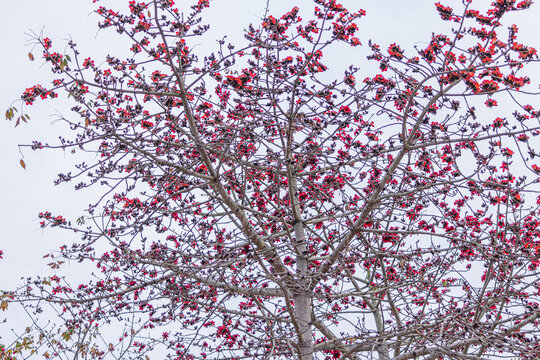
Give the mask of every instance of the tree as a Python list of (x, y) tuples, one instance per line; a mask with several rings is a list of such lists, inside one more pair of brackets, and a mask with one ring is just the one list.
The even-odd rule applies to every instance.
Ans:
[[(425, 47), (405, 50), (395, 43), (385, 49), (356, 35), (364, 10), (349, 10), (333, 0), (315, 0), (314, 10), (295, 8), (281, 16), (266, 15), (260, 25), (248, 26), (245, 47), (221, 42), (215, 53), (199, 54), (194, 46), (209, 27), (203, 21), (208, 0), (200, 0), (184, 13), (170, 0), (153, 0), (146, 3), (130, 1), (128, 14), (99, 6), (100, 29), (113, 28), (128, 42), (133, 56), (123, 59), (112, 54), (103, 63), (79, 54), (75, 42), (69, 42), (66, 52), (56, 52), (49, 37), (35, 37), (55, 77), (50, 87), (32, 86), (21, 95), (25, 105), (66, 93), (73, 103), (73, 117), (63, 119), (69, 127), (58, 144), (32, 143), (31, 149), (77, 149), (82, 163), (59, 176), (58, 182), (76, 181), (75, 189), (97, 188), (103, 191), (85, 215), (73, 222), (46, 211), (40, 214), (41, 226), (68, 229), (82, 235), (80, 240), (61, 247), (52, 265), (62, 271), (62, 261), (94, 262), (99, 270), (94, 279), (78, 285), (59, 275), (35, 277), (17, 291), (5, 292), (3, 306), (20, 301), (33, 319), (32, 325), (15, 345), (1, 349), (3, 358), (15, 358), (29, 350), (45, 358), (111, 358), (238, 359), (242, 358), (357, 359), (493, 359), (511, 356), (527, 359), (539, 358), (540, 236), (537, 153), (533, 141), (540, 133), (540, 110), (526, 104), (532, 94), (526, 65), (539, 61), (536, 50), (517, 41), (517, 26), (503, 27), (506, 13), (528, 9), (532, 1), (496, 0), (485, 13), (475, 9), (469, 0), (451, 7), (435, 3), (439, 16), (454, 27), (448, 34), (434, 34)], [(363, 45), (370, 49), (369, 61), (378, 67), (370, 76), (356, 64), (330, 71), (324, 55)], [(16, 119), (14, 106), (5, 113), (8, 119), (28, 121), (26, 114)], [(54, 310), (55, 322), (47, 323), (45, 309)]]

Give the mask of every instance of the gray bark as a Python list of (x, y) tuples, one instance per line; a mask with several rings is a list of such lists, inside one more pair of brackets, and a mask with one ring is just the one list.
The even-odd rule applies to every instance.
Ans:
[(311, 320), (311, 294), (309, 288), (307, 249), (305, 242), (305, 234), (302, 222), (297, 222), (294, 227), (295, 236), (297, 244), (297, 274), (298, 278), (297, 283), (298, 288), (294, 290), (295, 314), (295, 318), (300, 332), (299, 336), (300, 344), (299, 342), (300, 354), (299, 359), (304, 360), (313, 360), (313, 342)]

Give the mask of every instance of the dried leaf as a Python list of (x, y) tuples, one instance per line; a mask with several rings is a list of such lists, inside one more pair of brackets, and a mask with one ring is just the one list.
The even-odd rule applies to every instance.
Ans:
[(20, 160), (20, 165), (25, 169), (26, 169), (26, 165), (23, 159)]
[(17, 112), (17, 109), (13, 107), (6, 109), (6, 111), (5, 116), (7, 120), (11, 120), (14, 116), (14, 112)]
[(34, 61), (34, 57), (32, 53), (30, 52), (29, 51), (28, 56), (31, 61)]

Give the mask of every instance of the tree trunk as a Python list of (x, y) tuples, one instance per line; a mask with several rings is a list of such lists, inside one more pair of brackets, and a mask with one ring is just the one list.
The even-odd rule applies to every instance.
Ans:
[(294, 289), (295, 317), (300, 332), (299, 336), (300, 360), (313, 360), (313, 341), (311, 323), (311, 293), (309, 289), (307, 250), (305, 243), (305, 234), (302, 222), (297, 222), (294, 227), (296, 241), (297, 245), (296, 247), (298, 252), (296, 261), (297, 263), (297, 289)]

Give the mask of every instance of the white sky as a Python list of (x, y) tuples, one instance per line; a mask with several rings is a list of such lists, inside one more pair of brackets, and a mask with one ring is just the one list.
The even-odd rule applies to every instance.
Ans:
[[(47, 139), (51, 143), (66, 129), (59, 123), (54, 123), (56, 109), (69, 116), (61, 101), (51, 102), (38, 102), (32, 107), (27, 107), (26, 111), (31, 117), (30, 123), (13, 128), (14, 123), (3, 120), (5, 110), (17, 99), (26, 88), (37, 83), (47, 86), (52, 78), (47, 66), (41, 66), (41, 50), (34, 51), (36, 61), (30, 62), (27, 54), (32, 48), (26, 45), (29, 38), (25, 33), (44, 31), (57, 46), (70, 35), (80, 46), (80, 51), (96, 58), (95, 53), (103, 54), (113, 51), (120, 44), (105, 40), (111, 32), (98, 34), (95, 24), (99, 19), (90, 12), (100, 3), (106, 6), (112, 3), (127, 4), (128, 0), (103, 0), (95, 5), (89, 0), (0, 0), (0, 11), (3, 15), (0, 31), (3, 35), (0, 68), (2, 83), (0, 90), (0, 162), (3, 174), (0, 179), (2, 205), (0, 209), (0, 249), (4, 251), (4, 259), (0, 261), (0, 289), (9, 289), (20, 283), (20, 277), (47, 272), (46, 261), (42, 257), (47, 251), (56, 249), (60, 244), (67, 243), (79, 235), (53, 229), (42, 230), (39, 226), (38, 213), (46, 210), (67, 215), (73, 220), (81, 215), (94, 195), (100, 193), (99, 189), (82, 192), (73, 190), (73, 184), (66, 184), (56, 187), (52, 185), (57, 173), (72, 170), (73, 159), (71, 155), (52, 151), (33, 152), (27, 149), (23, 150), (24, 159), (27, 165), (26, 171), (18, 164), (22, 156), (17, 146), (21, 143), (29, 143), (35, 139)], [(360, 6), (368, 12), (358, 35), (365, 45), (370, 37), (383, 46), (396, 41), (411, 54), (414, 43), (423, 46), (428, 41), (432, 32), (442, 32), (447, 23), (441, 21), (436, 13), (433, 0), (371, 0), (355, 1), (343, 1), (353, 9)], [(214, 0), (214, 9), (210, 11), (206, 19), (214, 27), (216, 38), (228, 34), (230, 39), (242, 37), (242, 30), (250, 22), (257, 22), (264, 12), (266, 0)], [(539, 34), (540, 4), (535, 4), (521, 20), (510, 19), (520, 26), (519, 41), (540, 48)], [(296, 4), (306, 11), (312, 11), (311, 1), (270, 0), (271, 14), (280, 15)], [(357, 64), (365, 61), (362, 55), (355, 59), (340, 59), (337, 53), (336, 61), (353, 61)], [(442, 3), (459, 6), (460, 0), (449, 0)], [(492, 1), (480, 0), (476, 2), (487, 6)]]

